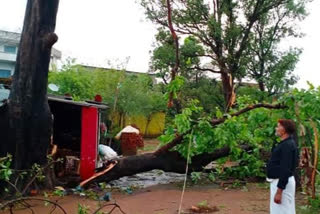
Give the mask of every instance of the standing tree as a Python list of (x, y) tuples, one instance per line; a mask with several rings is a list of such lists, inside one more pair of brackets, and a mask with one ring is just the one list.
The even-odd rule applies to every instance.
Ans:
[(291, 48), (288, 50), (279, 47), (282, 40), (290, 38), (300, 37), (301, 35), (297, 29), (296, 20), (301, 20), (305, 18), (306, 14), (304, 1), (300, 1), (295, 5), (289, 4), (283, 8), (278, 8), (260, 17), (253, 27), (252, 39), (251, 39), (249, 47), (251, 49), (249, 53), (248, 68), (249, 77), (255, 80), (258, 84), (261, 91), (267, 91), (269, 95), (277, 94), (286, 90), (297, 81), (297, 77), (292, 74), (296, 64), (298, 61), (301, 50), (296, 48)]
[[(172, 37), (168, 32), (163, 29), (159, 29), (158, 35), (157, 33), (156, 37), (157, 43), (156, 42), (157, 47), (153, 50), (153, 54), (151, 60), (150, 67), (151, 73), (155, 73), (162, 79), (165, 84), (169, 84), (170, 78), (170, 73), (173, 68), (175, 64), (176, 57), (175, 56), (175, 49)], [(183, 43), (180, 47), (180, 64), (179, 70), (176, 74), (191, 80), (197, 80), (202, 74), (196, 69), (200, 67), (200, 62), (199, 55), (203, 55), (204, 51), (202, 47), (199, 43), (196, 38), (191, 36), (186, 38), (185, 38)]]
[(95, 78), (92, 72), (87, 71), (84, 67), (75, 65), (68, 64), (63, 66), (63, 68), (58, 72), (52, 71), (54, 72), (49, 72), (49, 83), (54, 83), (59, 87), (59, 91), (50, 91), (50, 93), (60, 95), (71, 94), (74, 100), (82, 100), (91, 99), (98, 93), (93, 90)]
[[(303, 7), (306, 0), (299, 0), (298, 2), (291, 0), (242, 0), (238, 1), (226, 0), (216, 0), (212, 1), (196, 0), (176, 0), (172, 6), (172, 21), (175, 31), (181, 35), (194, 37), (200, 41), (205, 51), (200, 57), (206, 58), (212, 61), (210, 68), (211, 72), (220, 74), (221, 78), (225, 101), (225, 108), (226, 112), (235, 102), (235, 78), (239, 81), (244, 77), (248, 76), (247, 70), (248, 68), (248, 56), (252, 50), (249, 44), (251, 43), (254, 25), (262, 18), (276, 11), (298, 11), (297, 7)], [(160, 25), (172, 29), (167, 21), (167, 12), (168, 8), (166, 2), (161, 0), (141, 0), (141, 4), (145, 8), (147, 17), (152, 21)]]
[(51, 135), (52, 120), (47, 98), (47, 89), (48, 73), (51, 49), (59, 37), (54, 33), (59, 0), (53, 0), (49, 1), (43, 0), (28, 0), (26, 10), (23, 29), (17, 57), (17, 61), (11, 90), (8, 105), (8, 117), (10, 132), (9, 140), (1, 142), (3, 149), (2, 153), (9, 153), (13, 154), (14, 166), (17, 169), (28, 169), (35, 163), (42, 164), (46, 162), (46, 157)]
[[(147, 125), (148, 127), (151, 117), (154, 113), (161, 112), (165, 110), (165, 101), (161, 92), (157, 91), (157, 89), (153, 83), (151, 78), (149, 76), (140, 74), (141, 75), (133, 75), (127, 74), (126, 77), (121, 85), (119, 92), (117, 111), (122, 115), (123, 119), (127, 116), (142, 116), (146, 117), (147, 121)], [(122, 128), (126, 125), (124, 120), (119, 126)]]

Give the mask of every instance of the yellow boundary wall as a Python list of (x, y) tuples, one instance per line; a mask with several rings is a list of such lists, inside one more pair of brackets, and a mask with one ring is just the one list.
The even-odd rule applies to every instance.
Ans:
[[(124, 124), (122, 124), (123, 127), (132, 124), (134, 124), (138, 126), (142, 134), (146, 137), (157, 137), (161, 135), (163, 133), (165, 124), (165, 113), (161, 112), (159, 112), (151, 115), (149, 124), (147, 126), (147, 121), (148, 121), (147, 117), (143, 116), (125, 116), (124, 120)], [(117, 113), (112, 115), (112, 123), (115, 125), (119, 125), (120, 115), (121, 114)], [(147, 132), (146, 130), (147, 127)]]

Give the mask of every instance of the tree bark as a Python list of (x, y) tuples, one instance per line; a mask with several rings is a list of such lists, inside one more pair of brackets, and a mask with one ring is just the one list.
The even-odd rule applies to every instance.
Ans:
[(144, 136), (147, 136), (148, 132), (149, 125), (151, 121), (152, 114), (150, 114), (147, 116), (147, 120), (145, 129)]
[(0, 107), (0, 146), (0, 157), (2, 157), (6, 156), (8, 151), (12, 151), (14, 150), (14, 146), (13, 148), (12, 144), (8, 143), (9, 139), (9, 134), (8, 136), (9, 129), (8, 131), (9, 125), (8, 108), (8, 104), (4, 104), (4, 105)]
[(265, 87), (264, 82), (260, 80), (259, 82), (258, 80), (258, 83), (260, 91), (264, 92), (265, 91)]
[(49, 145), (52, 126), (52, 120), (47, 98), (47, 94), (48, 72), (50, 59), (51, 49), (59, 37), (54, 33), (59, 0), (28, 0), (26, 10), (23, 29), (20, 43), (12, 86), (9, 98), (8, 109), (9, 116), (10, 138), (8, 142), (11, 146), (8, 152), (13, 154), (15, 169), (29, 169), (34, 163), (43, 164), (46, 162), (47, 149)]
[[(174, 29), (172, 22), (172, 15), (171, 0), (167, 0), (166, 3), (167, 1), (168, 19), (168, 26), (171, 33), (172, 37), (174, 41), (175, 49), (175, 64), (171, 71), (171, 80), (169, 81), (174, 81), (176, 77), (179, 67), (180, 63), (179, 52), (179, 40), (177, 35)], [(169, 94), (169, 98), (167, 106), (168, 108), (172, 108), (174, 105), (174, 92), (170, 92)]]
[(226, 72), (222, 72), (221, 75), (222, 84), (224, 96), (225, 102), (225, 112), (228, 112), (230, 108), (231, 107), (232, 107), (234, 103), (236, 98), (235, 89), (233, 81), (232, 76), (230, 73)]
[[(156, 152), (122, 158), (117, 160), (118, 162), (115, 167), (104, 175), (100, 176), (86, 184), (87, 185), (93, 182), (107, 182), (118, 179), (125, 176), (128, 176), (156, 169), (159, 169), (168, 172), (185, 173), (186, 165), (186, 159), (177, 152), (168, 152), (158, 153)], [(189, 163), (189, 172), (196, 171), (202, 171), (205, 166), (211, 162), (220, 158), (226, 156), (230, 154), (230, 149), (231, 148), (227, 147), (215, 150), (213, 153), (207, 153), (199, 155), (193, 157), (190, 165)], [(247, 146), (241, 146), (245, 150), (250, 148)]]

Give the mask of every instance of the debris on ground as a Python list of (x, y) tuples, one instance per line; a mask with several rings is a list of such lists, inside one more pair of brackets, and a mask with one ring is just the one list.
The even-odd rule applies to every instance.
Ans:
[(196, 205), (191, 206), (191, 208), (186, 212), (184, 212), (184, 214), (199, 213), (211, 213), (219, 211), (219, 210), (217, 206), (210, 206), (206, 200), (201, 202)]
[(111, 201), (111, 194), (112, 193), (108, 192), (106, 193), (101, 197), (100, 198), (101, 201)]

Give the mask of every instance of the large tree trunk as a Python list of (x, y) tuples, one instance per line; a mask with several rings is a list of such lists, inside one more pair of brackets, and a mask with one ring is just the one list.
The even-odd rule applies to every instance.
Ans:
[(6, 156), (7, 152), (9, 151), (13, 151), (14, 150), (14, 146), (13, 148), (12, 144), (8, 143), (9, 139), (9, 135), (8, 134), (9, 130), (8, 129), (9, 125), (8, 110), (8, 106), (9, 105), (5, 104), (4, 105), (0, 107), (0, 158)]
[(10, 130), (10, 140), (6, 142), (11, 145), (8, 151), (13, 154), (15, 169), (25, 169), (29, 168), (35, 163), (42, 164), (46, 162), (47, 151), (50, 140), (52, 121), (51, 115), (47, 99), (47, 91), (48, 73), (51, 49), (53, 45), (58, 39), (54, 31), (59, 0), (28, 0), (26, 10), (23, 29), (18, 53), (17, 60), (8, 106)]
[[(103, 175), (93, 180), (86, 184), (87, 185), (93, 182), (108, 182), (120, 178), (124, 176), (128, 176), (148, 171), (155, 169), (159, 169), (168, 172), (185, 173), (186, 167), (186, 159), (176, 152), (165, 151), (167, 152), (160, 152), (148, 153), (140, 155), (134, 156), (125, 157), (117, 160), (119, 162), (110, 171)], [(199, 155), (193, 157), (190, 165), (189, 163), (189, 172), (196, 171), (202, 171), (205, 166), (211, 162), (218, 159), (229, 155), (230, 151), (229, 147), (223, 147), (225, 148), (218, 149), (212, 153), (207, 153)], [(246, 150), (250, 147), (244, 145), (242, 148)]]

